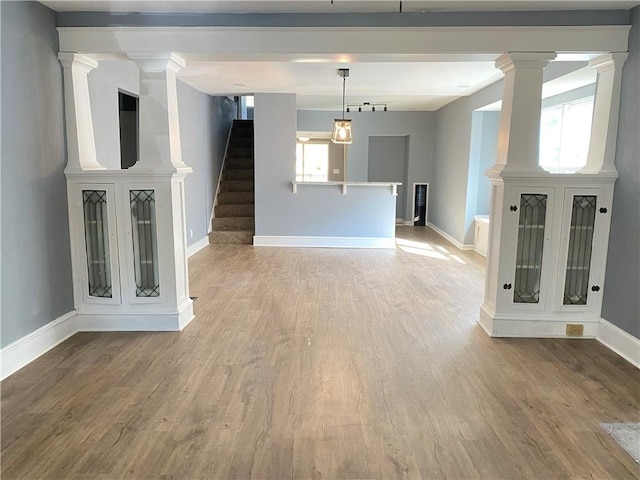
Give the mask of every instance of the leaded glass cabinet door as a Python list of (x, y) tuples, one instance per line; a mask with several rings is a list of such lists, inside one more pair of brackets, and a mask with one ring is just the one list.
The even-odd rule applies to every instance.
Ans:
[(83, 263), (85, 267), (86, 276), (83, 276), (83, 298), (86, 303), (116, 303), (120, 301), (118, 260), (117, 255), (117, 229), (115, 217), (115, 206), (113, 189), (112, 185), (82, 185), (79, 189), (78, 195), (82, 204), (83, 254)]
[(588, 307), (594, 298), (601, 301), (601, 286), (603, 275), (600, 258), (606, 249), (606, 245), (601, 245), (603, 228), (602, 221), (610, 218), (609, 208), (603, 205), (603, 193), (597, 189), (588, 189), (566, 188), (563, 216), (564, 224), (560, 262), (559, 286), (561, 290), (558, 300), (560, 308), (568, 310), (574, 310)]
[(131, 227), (131, 249), (133, 264), (133, 285), (130, 293), (132, 301), (152, 301), (159, 298), (161, 293), (159, 259), (158, 250), (158, 235), (157, 214), (158, 192), (156, 188), (140, 188), (128, 190), (128, 199)]
[(549, 290), (549, 270), (548, 263), (553, 257), (553, 252), (550, 245), (550, 240), (552, 232), (553, 208), (553, 189), (535, 187), (531, 188), (521, 187), (511, 191), (506, 207), (508, 212), (509, 221), (513, 229), (513, 235), (507, 248), (511, 249), (513, 261), (502, 286), (510, 305), (517, 310), (544, 310), (546, 295)]

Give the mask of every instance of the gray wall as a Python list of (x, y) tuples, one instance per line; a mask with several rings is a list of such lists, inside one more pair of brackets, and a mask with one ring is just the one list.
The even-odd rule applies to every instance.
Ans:
[(135, 63), (130, 61), (104, 61), (99, 63), (99, 67), (91, 71), (88, 76), (93, 125), (97, 158), (100, 163), (108, 169), (120, 169), (121, 165), (118, 96), (119, 89), (131, 94), (139, 95), (139, 70)]
[(488, 215), (490, 207), (490, 181), (483, 173), (495, 163), (497, 151), (497, 146), (500, 112), (490, 111), (475, 111), (472, 115), (471, 136), (467, 185), (464, 244), (473, 244), (474, 236), (474, 216), (479, 215)]
[[(404, 199), (398, 196), (398, 201), (405, 205), (405, 212), (412, 212), (412, 203), (411, 192), (413, 183), (430, 183), (432, 176), (432, 169), (434, 150), (435, 112), (359, 112), (351, 113), (353, 134), (353, 143), (347, 147), (347, 172), (346, 179), (352, 181), (368, 181), (368, 138), (372, 135), (394, 135), (409, 136), (408, 153), (407, 184), (407, 194)], [(298, 111), (298, 130), (307, 131), (330, 131), (333, 125), (334, 118), (340, 118), (342, 112), (318, 111)]]
[(633, 21), (629, 41), (629, 57), (624, 66), (622, 84), (622, 101), (619, 122), (615, 164), (620, 176), (616, 182), (612, 212), (612, 219), (603, 304), (602, 317), (640, 339), (640, 151), (640, 56), (640, 6), (632, 10)]
[(1, 343), (3, 347), (73, 309), (73, 299), (65, 179), (63, 172), (66, 161), (64, 127), (62, 69), (57, 59), (58, 47), (57, 32), (55, 28), (55, 13), (37, 2), (0, 2), (1, 16), (1, 101), (2, 105), (1, 178), (1, 321)]
[[(296, 107), (296, 98), (294, 94), (264, 94), (255, 94), (254, 125), (255, 149), (255, 215), (256, 236), (305, 236), (394, 238), (394, 225), (395, 199), (387, 186), (388, 194), (381, 195), (381, 187), (351, 187), (346, 195), (342, 195), (341, 188), (334, 186), (299, 186), (299, 194), (293, 195), (291, 182), (295, 177)], [(332, 125), (333, 115), (329, 113), (330, 119), (321, 131)], [(298, 129), (314, 131), (319, 129), (303, 127)], [(365, 139), (364, 148), (368, 145)]]
[(236, 103), (226, 97), (211, 97), (178, 80), (178, 98), (182, 156), (183, 162), (193, 169), (193, 173), (187, 176), (185, 180), (186, 224), (187, 245), (191, 245), (207, 236), (215, 194), (229, 129), (236, 112)]
[[(468, 237), (470, 222), (467, 212), (467, 196), (469, 173), (469, 157), (471, 150), (472, 128), (472, 115), (475, 110), (498, 101), (502, 98), (504, 82), (501, 80), (467, 97), (463, 97), (436, 111), (435, 148), (430, 197), (429, 221), (462, 243), (471, 243)], [(544, 81), (548, 81), (566, 74), (587, 64), (583, 62), (551, 62), (544, 71)]]
[[(408, 140), (408, 136), (388, 136), (370, 136), (369, 141), (368, 164), (368, 181), (373, 182), (386, 182), (391, 181), (404, 183), (398, 189), (398, 194), (399, 198), (405, 198), (404, 193), (406, 189), (406, 183), (407, 157), (406, 153)], [(399, 201), (396, 205), (396, 219), (405, 219), (405, 207), (404, 202)]]

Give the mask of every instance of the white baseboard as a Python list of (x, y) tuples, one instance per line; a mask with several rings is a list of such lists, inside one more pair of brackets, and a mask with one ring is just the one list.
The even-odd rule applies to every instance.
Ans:
[[(562, 314), (558, 315), (541, 314), (535, 318), (531, 318), (531, 314), (525, 315), (512, 314), (508, 315), (497, 315), (483, 304), (480, 309), (479, 325), (492, 337), (540, 338), (561, 338), (584, 339), (597, 339), (600, 317), (586, 318)], [(566, 336), (566, 324), (582, 324), (585, 328), (581, 337)]]
[(187, 247), (187, 257), (190, 257), (204, 248), (206, 248), (209, 244), (209, 238), (210, 237), (206, 236), (204, 238)]
[(292, 247), (346, 248), (395, 248), (395, 238), (346, 237), (297, 236), (254, 236), (253, 246)]
[(463, 244), (450, 235), (439, 228), (429, 221), (428, 226), (441, 236), (451, 243), (457, 248), (461, 250), (474, 250), (474, 244)]
[(1, 380), (3, 380), (28, 364), (73, 335), (78, 332), (77, 320), (75, 311), (71, 311), (61, 316), (45, 325), (13, 342), (0, 350), (0, 364)]
[(598, 327), (597, 340), (610, 349), (638, 368), (640, 368), (640, 340), (604, 319), (601, 319)]
[(174, 311), (147, 312), (143, 313), (129, 312), (124, 313), (111, 311), (83, 311), (77, 312), (78, 332), (113, 331), (180, 331), (194, 319), (193, 308), (193, 301), (187, 297), (179, 306), (179, 309)]

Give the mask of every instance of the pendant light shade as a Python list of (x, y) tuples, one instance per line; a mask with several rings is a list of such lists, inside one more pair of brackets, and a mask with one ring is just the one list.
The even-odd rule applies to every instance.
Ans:
[(331, 139), (332, 142), (338, 144), (351, 144), (352, 142), (351, 120), (345, 118), (345, 85), (346, 79), (349, 75), (349, 69), (338, 69), (338, 74), (343, 80), (342, 110), (342, 118), (338, 119), (335, 119)]
[(335, 119), (331, 139), (333, 143), (340, 144), (352, 144), (352, 139), (351, 120), (345, 119)]

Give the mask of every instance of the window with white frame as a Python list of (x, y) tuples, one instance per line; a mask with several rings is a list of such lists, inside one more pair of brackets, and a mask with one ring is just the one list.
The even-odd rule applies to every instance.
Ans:
[(583, 99), (543, 108), (541, 113), (540, 136), (540, 152), (539, 163), (542, 168), (553, 173), (569, 173), (574, 172), (585, 166), (589, 144), (593, 109), (593, 96)]
[(329, 147), (328, 141), (315, 141), (299, 142), (296, 145), (296, 181), (328, 181)]

